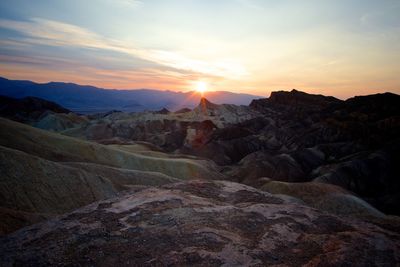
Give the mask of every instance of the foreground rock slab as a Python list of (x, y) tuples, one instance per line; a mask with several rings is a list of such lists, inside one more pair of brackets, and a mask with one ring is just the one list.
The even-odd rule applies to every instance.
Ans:
[(240, 184), (218, 181), (191, 181), (160, 186), (136, 189), (116, 198), (95, 203), (52, 220), (24, 228), (0, 239), (0, 266), (9, 266), (79, 265), (86, 266), (156, 266), (181, 265), (200, 266), (260, 266), (281, 265), (298, 266), (303, 265), (316, 266), (393, 266), (400, 261), (400, 236), (398, 228), (381, 226), (363, 221), (344, 217), (340, 218), (297, 203), (289, 197), (277, 196)]

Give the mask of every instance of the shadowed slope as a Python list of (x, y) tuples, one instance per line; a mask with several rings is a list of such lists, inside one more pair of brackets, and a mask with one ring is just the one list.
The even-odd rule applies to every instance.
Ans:
[(302, 200), (308, 205), (317, 209), (326, 211), (332, 214), (351, 216), (360, 218), (361, 216), (370, 217), (376, 217), (383, 218), (385, 215), (371, 206), (366, 202), (353, 194), (347, 191), (338, 186), (327, 184), (313, 182), (303, 183), (290, 183), (275, 181), (267, 181), (260, 189), (273, 194), (279, 194), (288, 195)]
[(0, 225), (0, 233), (7, 233), (19, 228), (55, 215), (65, 213), (95, 201), (116, 196), (119, 191), (127, 189), (134, 185), (159, 185), (179, 181), (179, 179), (217, 179), (222, 177), (210, 162), (187, 159), (158, 158), (140, 155), (113, 148), (68, 137), (38, 129), (19, 123), (0, 118), (0, 192), (0, 215), (3, 219)]
[(19, 99), (4, 96), (0, 96), (0, 115), (20, 122), (28, 123), (32, 121), (37, 120), (45, 113), (69, 113), (70, 111), (66, 109), (55, 103), (38, 98), (34, 97), (27, 97)]
[(205, 179), (223, 178), (216, 170), (211, 163), (204, 161), (197, 161), (186, 159), (176, 159), (154, 158), (135, 154), (98, 144), (88, 142), (34, 128), (26, 125), (0, 118), (0, 128), (5, 130), (0, 131), (0, 145), (18, 150), (50, 160), (54, 161), (69, 162), (86, 162), (121, 168), (138, 170), (159, 172), (180, 179), (192, 179), (196, 178)]
[(179, 180), (160, 173), (121, 169), (90, 163), (71, 163), (53, 162), (16, 150), (0, 146), (0, 235), (14, 231), (22, 227), (48, 218), (58, 214), (62, 214), (96, 201), (116, 196), (119, 191), (128, 189), (137, 185), (160, 185), (179, 181)]

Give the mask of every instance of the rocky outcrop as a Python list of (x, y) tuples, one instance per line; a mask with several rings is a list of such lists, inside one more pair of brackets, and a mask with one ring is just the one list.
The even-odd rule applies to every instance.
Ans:
[(226, 104), (218, 105), (213, 103), (209, 101), (203, 97), (200, 101), (199, 105), (193, 109), (191, 116), (198, 119), (203, 120), (210, 120), (216, 125), (220, 128), (224, 128), (228, 125), (240, 123), (254, 118), (259, 116), (258, 112), (253, 110), (247, 106), (239, 106), (230, 104)]
[[(257, 182), (259, 178), (264, 177), (283, 182), (309, 182), (314, 181), (338, 185), (360, 197), (387, 214), (399, 214), (400, 186), (397, 178), (400, 174), (399, 164), (400, 130), (400, 96), (388, 93), (352, 98), (344, 101), (331, 97), (309, 94), (294, 90), (290, 92), (273, 92), (270, 98), (254, 100), (250, 106), (218, 105), (203, 98), (197, 108), (176, 113), (158, 112), (127, 113), (115, 111), (91, 116), (81, 122), (77, 118), (64, 114), (51, 114), (43, 118), (38, 127), (58, 131), (66, 135), (98, 142), (102, 144), (119, 144), (118, 150), (129, 153), (129, 147), (124, 145), (134, 141), (148, 142), (154, 145), (157, 151), (142, 151), (133, 158), (115, 150), (107, 153), (111, 159), (98, 156), (105, 147), (77, 146), (76, 154), (81, 154), (80, 149), (84, 149), (84, 161), (122, 168), (131, 168), (147, 171), (152, 170), (183, 179), (188, 176), (200, 178), (209, 174), (204, 168), (212, 170), (212, 178), (218, 178), (220, 169), (231, 180), (251, 184)], [(62, 147), (43, 144), (44, 150), (63, 161), (70, 157), (58, 152)], [(210, 159), (220, 167), (206, 161), (195, 161), (196, 158)], [(24, 142), (17, 141), (18, 149), (23, 150)], [(188, 156), (172, 162), (167, 160), (181, 157), (182, 153)], [(43, 153), (38, 146), (33, 146), (42, 158)], [(32, 138), (26, 135), (19, 135), (22, 140)], [(93, 150), (97, 155), (86, 155)]]
[(309, 206), (321, 210), (326, 211), (332, 214), (351, 216), (359, 218), (362, 217), (376, 217), (383, 218), (385, 215), (360, 198), (338, 186), (327, 184), (313, 182), (303, 183), (289, 183), (269, 180), (265, 182), (264, 178), (264, 183), (260, 188), (263, 190), (273, 194), (279, 194), (288, 195), (300, 199)]
[(37, 121), (45, 113), (70, 113), (70, 111), (55, 103), (40, 98), (32, 97), (27, 97), (19, 99), (4, 96), (0, 96), (0, 116), (9, 118), (10, 119), (26, 123), (31, 123)]
[[(261, 127), (245, 137), (239, 137), (236, 142), (242, 141), (253, 148), (241, 153), (241, 158), (237, 167), (231, 173), (240, 181), (263, 177), (268, 177), (274, 180), (294, 182), (316, 181), (338, 185), (357, 194), (382, 211), (391, 214), (400, 214), (398, 207), (400, 197), (398, 193), (400, 189), (397, 177), (400, 175), (399, 163), (400, 133), (400, 96), (389, 93), (355, 97), (344, 101), (318, 95), (312, 95), (296, 91), (272, 93), (270, 98), (253, 101), (250, 106), (262, 114), (266, 123)], [(242, 132), (249, 128), (242, 123)], [(223, 147), (228, 142), (222, 142), (219, 146)], [(208, 143), (214, 143), (212, 138)], [(226, 131), (232, 130), (228, 127)]]
[(72, 128), (79, 127), (88, 123), (89, 122), (87, 118), (83, 116), (80, 116), (76, 114), (72, 113), (64, 114), (66, 113), (57, 113), (45, 112), (36, 122), (32, 123), (32, 126), (42, 129), (57, 132), (61, 132)]
[(262, 177), (268, 177), (275, 181), (294, 182), (303, 182), (311, 180), (309, 173), (313, 170), (321, 165), (325, 162), (325, 154), (316, 148), (308, 148), (286, 153), (269, 154), (265, 151), (258, 151), (250, 154), (245, 157), (228, 172), (230, 177), (235, 177), (237, 181), (248, 183)]
[(400, 182), (397, 178), (400, 173), (400, 143), (395, 143), (390, 146), (378, 151), (358, 153), (341, 159), (333, 163), (324, 165), (315, 169), (311, 174), (313, 181), (325, 183), (334, 184), (358, 194), (385, 213), (394, 214), (400, 214), (400, 208), (398, 204), (400, 200)]
[(292, 91), (280, 91), (272, 92), (269, 98), (265, 99), (258, 99), (254, 100), (250, 103), (250, 107), (257, 110), (264, 112), (270, 108), (279, 112), (286, 111), (290, 111), (303, 112), (312, 110), (314, 111), (321, 110), (327, 107), (332, 104), (342, 102), (342, 101), (333, 97), (320, 95), (310, 94), (293, 89)]
[(389, 93), (357, 97), (343, 101), (330, 97), (308, 94), (294, 90), (290, 92), (280, 92), (272, 93), (270, 98), (257, 100), (254, 100), (250, 106), (261, 113), (274, 119), (278, 128), (273, 130), (278, 132), (279, 141), (283, 143), (287, 148), (292, 149), (307, 147), (329, 143), (348, 142), (353, 142), (365, 149), (377, 148), (389, 141), (394, 139), (399, 135), (400, 123), (400, 96)]
[(174, 113), (178, 114), (190, 112), (192, 110), (188, 108), (183, 108), (181, 109), (180, 109), (174, 112)]
[(400, 260), (400, 235), (398, 229), (381, 224), (337, 217), (293, 202), (283, 197), (277, 196), (235, 183), (221, 182), (192, 181), (153, 188), (137, 189), (119, 197), (96, 203), (49, 221), (28, 227), (0, 239), (0, 266), (27, 265), (41, 265), (150, 266), (184, 265), (197, 266), (266, 266), (277, 265), (300, 266), (304, 265), (315, 266), (365, 266), (370, 265), (393, 266)]
[(156, 114), (169, 114), (170, 112), (168, 109), (164, 108), (160, 110), (153, 112)]
[[(172, 113), (165, 109), (155, 112), (130, 113), (114, 112), (107, 113), (88, 116), (89, 123), (82, 123), (78, 126), (74, 125), (69, 129), (63, 129), (60, 133), (74, 137), (85, 139), (98, 142), (114, 138), (120, 138), (129, 141), (143, 141), (152, 143), (167, 152), (181, 151), (194, 152), (205, 145), (216, 130), (257, 117), (259, 114), (250, 108), (245, 106), (227, 105), (226, 104), (220, 105), (214, 104), (203, 98), (198, 106), (192, 110), (188, 110)], [(46, 128), (52, 130), (54, 128)]]
[(305, 106), (306, 108), (323, 107), (333, 103), (337, 103), (341, 102), (339, 99), (329, 96), (318, 95), (314, 94), (310, 94), (293, 89), (293, 90), (289, 92), (285, 91), (272, 92), (268, 100), (271, 103), (275, 104), (286, 105), (290, 107), (294, 107)]

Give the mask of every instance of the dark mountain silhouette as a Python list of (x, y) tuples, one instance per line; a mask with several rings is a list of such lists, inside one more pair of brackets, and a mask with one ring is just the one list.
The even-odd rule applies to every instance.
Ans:
[(69, 113), (70, 111), (53, 102), (47, 101), (43, 99), (34, 97), (26, 97), (19, 99), (4, 96), (0, 96), (0, 115), (17, 121), (26, 122), (39, 119), (43, 114), (47, 112), (62, 113)]
[[(174, 111), (183, 108), (192, 108), (197, 105), (201, 97), (200, 95), (194, 92), (182, 92), (164, 91), (148, 89), (124, 90), (105, 89), (96, 87), (71, 83), (53, 82), (41, 84), (29, 81), (9, 80), (4, 78), (0, 78), (0, 95), (18, 98), (30, 96), (38, 97), (55, 102), (75, 112), (82, 113), (93, 113), (106, 112), (112, 110), (119, 110), (128, 112), (150, 110), (158, 110), (165, 108)], [(207, 97), (212, 101), (219, 104), (226, 103), (241, 105), (248, 105), (254, 99), (259, 97), (254, 95), (244, 94), (239, 94), (223, 91), (207, 92)]]

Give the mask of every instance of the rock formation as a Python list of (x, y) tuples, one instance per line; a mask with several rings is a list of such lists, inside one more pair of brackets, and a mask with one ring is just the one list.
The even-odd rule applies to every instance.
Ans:
[(4, 266), (25, 265), (160, 266), (174, 265), (179, 266), (269, 266), (274, 265), (297, 266), (305, 265), (312, 266), (366, 266), (370, 265), (393, 266), (400, 261), (400, 233), (383, 225), (346, 218), (339, 218), (302, 205), (297, 204), (286, 198), (272, 195), (244, 185), (228, 182), (191, 181), (158, 187), (152, 187), (134, 190), (122, 196), (96, 203), (49, 221), (31, 226), (0, 239), (0, 264)]
[(217, 167), (211, 162), (197, 160), (183, 159), (172, 159), (149, 157), (136, 154), (106, 146), (69, 137), (41, 130), (15, 122), (0, 118), (0, 125), (2, 129), (8, 129), (0, 132), (0, 145), (40, 157), (49, 160), (60, 162), (84, 162), (100, 164), (112, 167), (130, 169), (135, 170), (159, 172), (169, 176), (181, 179), (191, 179), (200, 178), (221, 179), (224, 177), (217, 172)]
[(309, 94), (295, 90), (289, 92), (273, 92), (269, 98), (255, 100), (248, 106), (218, 105), (203, 98), (195, 109), (170, 112), (166, 109), (136, 113), (113, 111), (85, 116), (72, 113), (54, 104), (35, 99), (21, 100), (1, 98), (0, 115), (26, 124), (0, 118), (0, 235), (7, 235), (0, 239), (0, 265), (124, 265), (263, 266), (267, 265), (354, 266), (394, 266), (400, 261), (399, 256), (400, 208), (400, 96), (390, 93), (351, 98), (345, 101), (330, 97)]
[(114, 147), (91, 143), (34, 128), (26, 125), (0, 118), (0, 128), (5, 130), (0, 131), (0, 214), (3, 219), (0, 225), (0, 233), (6, 233), (11, 232), (21, 227), (56, 215), (65, 213), (98, 200), (116, 196), (122, 190), (126, 190), (135, 185), (158, 185), (175, 182), (181, 179), (223, 179), (223, 175), (219, 173), (213, 163), (202, 160), (183, 158), (156, 157), (152, 155), (142, 155)]
[(30, 123), (35, 121), (42, 117), (46, 113), (69, 113), (70, 111), (53, 102), (47, 101), (46, 100), (34, 97), (26, 97), (19, 99), (4, 96), (0, 96), (0, 116), (9, 118), (18, 121), (26, 123)]

